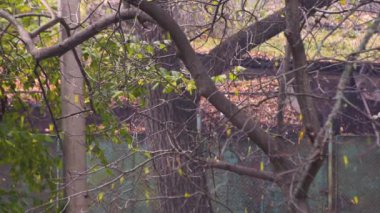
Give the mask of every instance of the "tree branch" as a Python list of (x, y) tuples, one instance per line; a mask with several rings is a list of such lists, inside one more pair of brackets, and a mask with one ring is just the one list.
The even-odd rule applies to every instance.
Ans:
[(209, 76), (205, 68), (196, 54), (182, 30), (169, 14), (165, 13), (162, 9), (153, 2), (137, 0), (129, 0), (128, 2), (144, 11), (154, 19), (161, 27), (169, 32), (178, 49), (178, 54), (191, 74), (192, 77), (195, 81), (200, 95), (206, 98), (210, 103), (227, 117), (231, 123), (246, 133), (270, 158), (275, 168), (281, 171), (287, 170), (293, 166), (292, 162), (284, 156), (287, 148), (287, 144), (272, 137), (264, 130), (260, 126), (252, 116), (248, 115), (229, 100), (217, 89), (214, 83)]
[[(344, 71), (339, 81), (336, 94), (334, 99), (336, 100), (332, 110), (329, 115), (322, 129), (319, 131), (315, 145), (308, 158), (311, 162), (304, 170), (301, 175), (300, 181), (295, 190), (295, 194), (296, 198), (301, 198), (306, 197), (308, 191), (317, 173), (322, 165), (325, 158), (326, 145), (329, 141), (331, 142), (333, 121), (338, 114), (344, 98), (344, 91), (350, 79), (350, 77), (354, 69), (352, 63), (347, 63)], [(348, 61), (354, 61), (357, 57), (357, 53), (362, 52), (365, 48), (370, 39), (376, 31), (380, 24), (380, 12), (362, 40), (356, 52), (348, 56)]]
[(36, 49), (32, 39), (29, 33), (23, 28), (21, 24), (19, 24), (17, 20), (11, 15), (5, 11), (1, 9), (0, 10), (0, 17), (2, 17), (15, 26), (20, 36), (20, 37), (25, 44), (28, 51), (29, 52), (31, 53), (36, 51)]
[(235, 165), (227, 163), (222, 161), (216, 160), (206, 160), (206, 163), (208, 167), (220, 169), (225, 170), (241, 175), (243, 175), (257, 178), (274, 182), (278, 179), (277, 178), (275, 174), (271, 172), (262, 171), (252, 168), (239, 165)]
[(56, 24), (62, 21), (64, 21), (60, 18), (56, 17), (52, 19), (48, 22), (37, 29), (31, 33), (30, 34), (31, 38), (34, 38), (39, 35), (39, 34), (52, 27)]
[(42, 4), (43, 4), (50, 14), (52, 18), (52, 19), (56, 18), (56, 13), (55, 12), (49, 5), (46, 1), (47, 0), (41, 0)]
[(107, 16), (103, 18), (81, 31), (54, 46), (43, 48), (36, 48), (29, 33), (17, 22), (15, 18), (5, 11), (0, 9), (0, 17), (2, 17), (9, 21), (12, 25), (16, 26), (22, 40), (25, 44), (28, 51), (36, 60), (40, 61), (44, 59), (62, 55), (63, 54), (92, 37), (112, 24), (119, 22), (121, 20), (126, 20), (136, 18), (136, 17), (140, 20), (155, 22), (150, 17), (144, 14), (140, 11), (135, 9), (121, 10), (120, 13)]
[[(239, 58), (247, 52), (261, 44), (285, 30), (285, 9), (280, 9), (272, 14), (241, 30), (220, 43), (218, 46), (211, 50), (208, 56), (204, 59), (204, 63), (211, 76), (219, 75), (229, 68), (230, 68), (234, 59)], [(307, 15), (311, 16), (316, 11), (312, 8), (321, 8), (330, 5), (335, 0), (310, 0), (306, 1), (302, 1), (302, 6), (307, 10), (312, 10)]]
[[(307, 71), (307, 59), (305, 50), (301, 36), (302, 22), (304, 22), (299, 0), (286, 0), (286, 5), (285, 9), (286, 13), (286, 26), (287, 28), (285, 32), (286, 37), (289, 44), (290, 50), (293, 57), (293, 61), (295, 81), (293, 85), (295, 92), (303, 94), (312, 94), (311, 89), (310, 83), (310, 79), (309, 75)], [(303, 118), (303, 122), (307, 133), (313, 143), (315, 138), (315, 137), (320, 127), (320, 123), (318, 117), (318, 113), (315, 107), (313, 100), (310, 96), (297, 96), (297, 98)]]

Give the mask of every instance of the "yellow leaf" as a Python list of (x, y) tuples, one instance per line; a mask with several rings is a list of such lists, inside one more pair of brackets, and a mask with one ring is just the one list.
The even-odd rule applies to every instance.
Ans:
[(179, 168), (178, 170), (178, 174), (181, 176), (183, 176), (184, 173), (183, 172), (182, 168)]
[(346, 168), (348, 166), (349, 162), (348, 156), (346, 155), (344, 155), (343, 158), (343, 162)]
[(142, 86), (142, 84), (143, 86), (145, 82), (144, 79), (139, 79), (138, 81), (138, 85)]
[(231, 134), (231, 128), (227, 128), (226, 132), (226, 136), (229, 137)]
[(97, 196), (97, 198), (98, 202), (101, 202), (104, 198), (104, 192), (99, 192)]
[(212, 5), (216, 6), (220, 3), (218, 1), (214, 0), (213, 2), (212, 0)]
[(342, 5), (346, 5), (346, 0), (339, 0), (340, 4)]
[(115, 188), (115, 184), (113, 184), (115, 183), (111, 184), (111, 189), (114, 189)]
[(74, 102), (75, 104), (79, 104), (79, 97), (80, 96), (76, 95), (74, 97)]
[(150, 172), (148, 167), (144, 167), (144, 172), (145, 174), (149, 174), (149, 172)]
[(302, 121), (303, 119), (303, 115), (301, 113), (299, 116), (299, 120)]
[(351, 199), (352, 204), (357, 205), (359, 204), (359, 200), (358, 196), (354, 196), (353, 199)]
[(150, 199), (150, 195), (149, 191), (145, 191), (145, 197), (146, 199)]
[(262, 160), (260, 163), (260, 171), (264, 171), (264, 162)]
[(152, 157), (150, 153), (148, 152), (144, 152), (144, 156), (149, 159), (153, 158)]
[(148, 204), (149, 206), (150, 195), (149, 191), (145, 191), (145, 195), (146, 201), (145, 200), (147, 206)]
[(54, 125), (53, 124), (49, 124), (49, 131), (52, 132), (53, 132), (54, 128)]
[(304, 137), (304, 132), (302, 129), (298, 134), (298, 144), (300, 144)]
[(191, 193), (190, 195), (187, 191), (184, 195), (185, 198), (190, 198), (191, 197)]
[(125, 180), (126, 179), (122, 176), (119, 180), (120, 184), (123, 184)]

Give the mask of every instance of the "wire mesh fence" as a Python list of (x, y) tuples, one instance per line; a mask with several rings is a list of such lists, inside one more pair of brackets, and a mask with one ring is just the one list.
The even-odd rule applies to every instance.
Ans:
[[(312, 212), (331, 212), (331, 208), (336, 212), (359, 212), (368, 213), (377, 212), (380, 208), (380, 165), (380, 151), (374, 144), (374, 138), (363, 136), (337, 136), (332, 151), (333, 156), (331, 165), (327, 159), (323, 167), (319, 172), (308, 195), (308, 199)], [(287, 212), (286, 200), (276, 184), (261, 180), (239, 175), (223, 170), (214, 169), (208, 171), (208, 185), (214, 212), (257, 212), (261, 213), (268, 212), (278, 213)], [(159, 208), (156, 200), (154, 171), (142, 167), (140, 172), (132, 173), (108, 186), (107, 190), (101, 189), (107, 197), (102, 199), (109, 202), (95, 202), (92, 208), (93, 212), (119, 212), (120, 208), (125, 208), (130, 212), (155, 212), (155, 208)], [(119, 166), (125, 169), (132, 169), (146, 158), (142, 155), (130, 155), (134, 157), (122, 159)], [(264, 162), (264, 170), (271, 170), (266, 167), (266, 158), (259, 152), (255, 152), (250, 159), (246, 160), (243, 164), (260, 168), (261, 163)], [(105, 155), (111, 155), (113, 159), (117, 159), (114, 153), (125, 153), (129, 147), (121, 148), (110, 143), (105, 143), (101, 146), (107, 150)], [(108, 171), (104, 171), (103, 175), (99, 174), (91, 176), (90, 181), (96, 187), (100, 182), (104, 183)], [(233, 151), (227, 150), (224, 154), (224, 160), (233, 164), (240, 163)], [(95, 191), (91, 197), (99, 197), (99, 191)], [(329, 188), (329, 182), (334, 183)], [(329, 176), (330, 171), (333, 175)]]

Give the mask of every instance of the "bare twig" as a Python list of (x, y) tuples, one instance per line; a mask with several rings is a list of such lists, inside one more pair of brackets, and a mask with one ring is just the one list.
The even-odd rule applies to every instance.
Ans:
[(59, 133), (59, 129), (56, 121), (54, 117), (54, 114), (51, 107), (48, 99), (41, 79), (38, 73), (38, 67), (40, 67), (39, 61), (36, 61), (36, 63), (33, 71), (37, 79), (42, 92), (43, 98), (46, 104), (46, 106), (48, 109), (52, 121), (54, 128), (55, 133), (56, 131), (56, 136), (60, 145), (62, 151), (63, 149), (63, 143)]
[[(344, 91), (350, 79), (350, 77), (353, 71), (353, 64), (348, 63), (338, 83), (337, 92), (335, 96), (335, 103), (332, 110), (329, 115), (323, 127), (319, 132), (317, 136), (317, 141), (313, 149), (308, 158), (311, 162), (303, 171), (301, 175), (300, 181), (296, 188), (295, 192), (295, 196), (298, 198), (305, 197), (307, 192), (309, 188), (324, 160), (325, 159), (326, 145), (330, 140), (332, 136), (332, 132), (333, 122), (338, 114), (342, 103), (344, 95)], [(380, 24), (380, 12), (376, 18), (364, 37), (361, 42), (356, 52), (360, 52), (364, 50), (371, 37), (373, 36), (377, 29)], [(348, 60), (352, 61), (356, 59), (357, 55), (356, 53), (349, 55)]]
[(271, 172), (261, 171), (257, 169), (252, 168), (239, 165), (235, 165), (227, 163), (222, 161), (216, 160), (207, 160), (205, 161), (207, 166), (212, 168), (216, 168), (233, 172), (240, 175), (244, 175), (257, 178), (274, 182), (278, 180), (275, 174)]

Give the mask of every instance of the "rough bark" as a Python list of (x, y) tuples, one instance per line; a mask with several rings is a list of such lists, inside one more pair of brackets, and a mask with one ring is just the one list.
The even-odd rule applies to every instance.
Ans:
[(293, 162), (289, 158), (289, 150), (292, 147), (278, 139), (271, 136), (264, 130), (259, 125), (254, 118), (239, 108), (229, 100), (218, 90), (208, 74), (205, 68), (195, 53), (188, 40), (183, 32), (176, 22), (172, 19), (170, 15), (162, 11), (154, 2), (138, 1), (132, 1), (128, 1), (141, 9), (155, 19), (161, 27), (169, 32), (177, 48), (177, 53), (194, 79), (200, 95), (204, 97), (230, 120), (230, 122), (248, 135), (252, 141), (262, 149), (269, 157), (276, 172), (284, 172), (294, 168)]
[(307, 71), (307, 61), (306, 54), (301, 36), (302, 22), (304, 21), (301, 9), (301, 3), (297, 0), (286, 0), (286, 24), (287, 28), (285, 32), (289, 45), (291, 53), (293, 57), (293, 66), (295, 79), (295, 83), (293, 85), (295, 92), (299, 94), (297, 98), (303, 118), (303, 122), (307, 132), (311, 140), (314, 140), (317, 133), (320, 127), (320, 123), (318, 118), (318, 114), (312, 99), (309, 95), (312, 94), (310, 85), (311, 81), (310, 77)]
[[(150, 90), (149, 101), (149, 107), (152, 108), (149, 112), (149, 117), (147, 121), (147, 131), (150, 143), (155, 151), (162, 150), (177, 150), (178, 153), (168, 156), (164, 156), (157, 158), (154, 162), (155, 171), (158, 175), (158, 190), (159, 196), (165, 198), (158, 201), (160, 205), (156, 212), (211, 212), (212, 210), (207, 195), (207, 186), (206, 177), (202, 167), (198, 163), (186, 157), (182, 152), (192, 153), (190, 155), (197, 155), (195, 149), (197, 145), (196, 140), (195, 118), (193, 112), (196, 108), (196, 104), (190, 100), (173, 94), (163, 94), (161, 89), (158, 88), (154, 90)], [(164, 99), (166, 103), (161, 103)]]
[[(310, 85), (311, 81), (307, 71), (307, 61), (306, 54), (301, 36), (301, 33), (303, 18), (299, 0), (286, 0), (286, 5), (285, 9), (286, 13), (286, 29), (285, 33), (293, 59), (293, 64), (295, 80), (293, 87), (296, 93), (300, 94), (297, 98), (303, 118), (303, 125), (305, 126), (305, 130), (310, 139), (313, 143), (320, 128), (320, 124), (316, 108), (312, 98), (306, 95), (312, 94)], [(293, 212), (309, 212), (309, 208), (307, 200), (308, 187), (306, 190), (301, 193), (291, 194), (290, 200), (290, 205)], [(283, 193), (289, 193), (288, 191)]]
[[(185, 92), (181, 95), (172, 93), (168, 94), (164, 94), (162, 88), (159, 87), (155, 89), (149, 88), (148, 105), (149, 109), (147, 123), (147, 131), (150, 143), (155, 151), (162, 150), (175, 150), (179, 153), (169, 156), (164, 156), (157, 158), (154, 162), (156, 172), (159, 176), (157, 185), (159, 196), (165, 198), (159, 200), (159, 205), (158, 212), (197, 212), (201, 213), (206, 212), (212, 212), (211, 204), (208, 198), (206, 175), (202, 166), (197, 162), (187, 158), (181, 152), (191, 153), (191, 155), (197, 155), (198, 150), (196, 124), (196, 115), (197, 104), (195, 97)], [(178, 59), (175, 55), (175, 50), (172, 46), (167, 53), (156, 52), (156, 56), (163, 55), (174, 55), (170, 57), (163, 57), (157, 61), (163, 65), (157, 65), (169, 70), (179, 70), (180, 63)], [(161, 29), (156, 29), (149, 33), (147, 40), (159, 40), (163, 38)], [(166, 12), (171, 8), (163, 8)]]
[[(88, 208), (88, 196), (86, 192), (87, 188), (86, 163), (85, 125), (85, 118), (82, 114), (77, 112), (82, 112), (84, 108), (83, 103), (83, 77), (81, 73), (79, 65), (76, 60), (73, 52), (68, 52), (61, 57), (61, 84), (62, 116), (64, 117), (68, 115), (77, 114), (74, 116), (69, 116), (62, 120), (63, 144), (63, 156), (64, 172), (65, 194), (67, 205), (66, 212), (87, 212)], [(79, 0), (68, 0), (70, 1), (61, 0), (59, 3), (59, 12), (61, 17), (66, 17), (65, 21), (70, 24), (79, 23)], [(62, 27), (61, 32), (61, 40), (63, 40), (69, 36)]]

